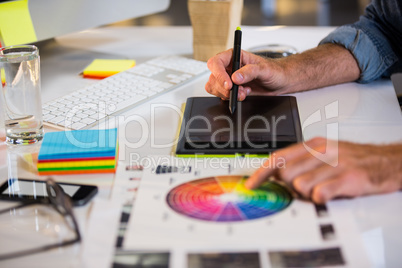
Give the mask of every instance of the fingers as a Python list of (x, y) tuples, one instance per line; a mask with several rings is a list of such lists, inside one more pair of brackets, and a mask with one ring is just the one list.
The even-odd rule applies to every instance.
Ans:
[(227, 70), (230, 66), (232, 54), (232, 49), (230, 49), (221, 53), (220, 53), (213, 57), (208, 60), (207, 65), (211, 73), (209, 80), (205, 86), (206, 91), (209, 93), (222, 98), (223, 99), (228, 99), (229, 95), (229, 91), (232, 87), (232, 82)]
[(292, 181), (293, 189), (295, 190), (305, 198), (308, 199), (312, 196), (313, 190), (316, 189), (316, 186), (321, 184), (321, 183), (338, 175), (339, 174), (339, 170), (331, 166), (327, 165), (322, 165), (317, 168), (311, 170), (297, 177)]
[[(316, 203), (324, 203), (332, 199), (340, 197), (353, 197), (370, 194), (385, 193), (400, 190), (400, 181), (389, 175), (384, 176), (382, 172), (376, 174), (376, 170), (384, 170), (384, 155), (389, 156), (387, 149), (365, 145), (360, 145), (343, 142), (336, 142), (320, 138), (315, 138), (303, 144), (297, 144), (276, 152), (269, 158), (265, 164), (252, 175), (246, 183), (246, 187), (251, 189), (257, 187), (265, 180), (273, 175), (282, 180), (288, 184), (305, 198), (310, 199)], [(273, 166), (272, 163), (284, 163), (281, 168), (279, 165)], [(331, 163), (338, 163), (332, 167)], [(276, 161), (269, 162), (272, 158)]]
[(237, 71), (232, 74), (232, 81), (237, 84), (245, 84), (251, 82), (255, 80), (259, 80), (269, 84), (269, 82), (274, 74), (281, 71), (278, 69), (278, 65), (274, 63), (274, 62), (244, 51), (242, 54), (242, 67)]
[(220, 99), (226, 100), (229, 98), (230, 94), (230, 87), (228, 90), (227, 85), (221, 86), (214, 75), (212, 74), (211, 74), (208, 81), (205, 86), (205, 90), (209, 93), (216, 96), (222, 98)]
[[(230, 90), (231, 89), (222, 91), (221, 89), (215, 89), (215, 79), (211, 74), (211, 76), (205, 87), (206, 91), (211, 94), (221, 98), (223, 100), (228, 100), (230, 96)], [(249, 87), (244, 87), (240, 86), (238, 92), (238, 100), (241, 101), (245, 100), (245, 99), (251, 92), (251, 88)]]
[[(274, 174), (275, 170), (275, 169), (267, 167), (266, 169), (264, 166), (265, 166), (265, 162), (262, 167), (261, 167), (248, 178), (244, 185), (248, 189), (255, 189), (271, 176)], [(266, 164), (269, 160), (269, 158), (266, 162)]]
[[(300, 146), (291, 146), (291, 147), (281, 150), (277, 151), (277, 152), (270, 155), (270, 156), (262, 166), (253, 174), (249, 177), (245, 184), (245, 188), (252, 189), (256, 188), (276, 172), (276, 167), (271, 165), (271, 163), (277, 163), (278, 159), (286, 157), (290, 157), (294, 154), (298, 154), (299, 149), (298, 147)], [(286, 160), (284, 160), (285, 164), (286, 166)]]
[(245, 98), (249, 95), (250, 95), (251, 91), (251, 89), (252, 88), (248, 87), (239, 86), (238, 95), (238, 101), (242, 101), (246, 99)]
[(368, 181), (363, 174), (356, 174), (362, 172), (356, 171), (350, 170), (350, 171), (339, 173), (339, 174), (320, 183), (315, 186), (312, 191), (311, 196), (312, 201), (315, 203), (321, 204), (338, 197), (352, 197), (359, 196), (370, 193)]
[(259, 66), (254, 64), (247, 64), (232, 74), (231, 78), (234, 83), (240, 85), (245, 84), (251, 82), (256, 79), (259, 75), (260, 70), (261, 71)]
[[(242, 50), (242, 57), (241, 62), (244, 67), (234, 73), (231, 78), (228, 73), (231, 73), (232, 49), (228, 50), (218, 54), (208, 60), (207, 65), (211, 72), (210, 78), (205, 86), (207, 92), (223, 99), (229, 99), (229, 93), (233, 85), (233, 82), (239, 85), (239, 89), (238, 100), (241, 101), (245, 99), (251, 92), (251, 88), (249, 86), (241, 87), (251, 81), (253, 76), (257, 78), (258, 74), (250, 74), (247, 72), (259, 72), (261, 69), (253, 62), (260, 62), (261, 58)], [(252, 65), (250, 68), (245, 66)]]
[(270, 68), (266, 65), (263, 59), (253, 54), (243, 51), (242, 54), (242, 67), (238, 70), (232, 74), (231, 78), (234, 83), (239, 85), (243, 85), (251, 82), (257, 79), (263, 80), (263, 76), (270, 72)]
[[(257, 187), (264, 181), (274, 174), (279, 171), (279, 167), (282, 170), (287, 168), (288, 162), (292, 161), (297, 158), (302, 157), (306, 157), (307, 152), (303, 144), (299, 143), (300, 144), (293, 145), (281, 150), (279, 150), (272, 154), (268, 160), (246, 181), (245, 186), (249, 189), (253, 189)], [(305, 142), (310, 147), (316, 147), (320, 145), (326, 141), (321, 138), (316, 138)], [(278, 163), (283, 163), (283, 166), (279, 166)], [(291, 174), (287, 175), (291, 177)], [(275, 165), (272, 164), (275, 163)]]
[[(314, 148), (316, 150), (323, 150), (323, 148), (326, 144), (326, 139), (322, 138), (315, 138), (303, 143), (299, 143), (277, 151), (271, 155), (269, 159), (253, 174), (250, 177), (245, 184), (246, 188), (253, 189), (257, 187), (271, 176), (275, 174), (279, 178), (290, 184), (291, 184), (294, 178), (305, 173), (309, 170), (313, 169), (321, 164), (320, 160), (319, 160), (314, 157), (306, 150), (306, 146), (310, 148)], [(308, 191), (309, 189), (304, 190)]]
[[(281, 179), (290, 184), (297, 178), (301, 176), (306, 173), (310, 174), (312, 172), (317, 169), (321, 171), (320, 167), (326, 168), (332, 166), (327, 165), (325, 161), (324, 163), (321, 158), (318, 158), (311, 154), (305, 147), (313, 148), (307, 144), (300, 146), (296, 147), (291, 154), (290, 158), (288, 155), (285, 168), (279, 170), (279, 175)], [(313, 152), (326, 152), (326, 144), (321, 144), (321, 140), (316, 140), (309, 143), (314, 147)], [(331, 159), (328, 155), (326, 158)]]
[[(216, 55), (208, 60), (207, 65), (210, 71), (215, 74), (222, 73), (226, 73), (227, 75), (227, 69), (230, 65), (232, 56), (232, 49), (229, 49)], [(223, 85), (223, 82), (228, 80), (221, 80), (221, 81)]]

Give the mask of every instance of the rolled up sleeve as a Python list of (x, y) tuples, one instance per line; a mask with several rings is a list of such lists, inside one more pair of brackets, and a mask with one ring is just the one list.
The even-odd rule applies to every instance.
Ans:
[(377, 79), (386, 74), (389, 68), (399, 60), (397, 56), (393, 51), (388, 39), (376, 24), (363, 16), (359, 21), (353, 24), (339, 27), (322, 40), (319, 44), (332, 43), (343, 46), (350, 51), (356, 60), (360, 69), (361, 73), (357, 82), (363, 83), (367, 83)]

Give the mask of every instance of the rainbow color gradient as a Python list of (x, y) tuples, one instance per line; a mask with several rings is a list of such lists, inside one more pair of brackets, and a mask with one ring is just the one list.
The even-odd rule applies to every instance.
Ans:
[(292, 201), (292, 195), (286, 188), (275, 182), (266, 182), (258, 188), (254, 190), (245, 189), (244, 183), (247, 177), (241, 176), (216, 176), (196, 180), (185, 183), (173, 188), (167, 195), (166, 199), (168, 206), (178, 213), (196, 219), (215, 222), (234, 222), (252, 220), (268, 216), (276, 213), (288, 207)]

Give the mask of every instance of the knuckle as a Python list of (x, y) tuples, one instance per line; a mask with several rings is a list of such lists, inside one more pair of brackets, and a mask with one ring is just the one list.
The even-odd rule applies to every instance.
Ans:
[(357, 168), (353, 168), (355, 169), (350, 169), (346, 171), (345, 172), (340, 178), (341, 183), (350, 184), (356, 185), (354, 184), (360, 184), (361, 181), (365, 181), (369, 178), (368, 177), (364, 171)]
[(208, 69), (212, 70), (213, 67), (215, 63), (215, 60), (216, 56), (209, 58), (207, 62), (207, 65)]
[(328, 202), (328, 194), (324, 187), (323, 187), (320, 185), (316, 185), (312, 190), (311, 199), (312, 199), (314, 203), (318, 203), (321, 204), (326, 202), (327, 200)]
[(221, 73), (217, 73), (215, 76), (215, 77), (217, 80), (218, 81), (222, 82), (222, 85), (225, 80), (224, 75)]
[(233, 48), (230, 48), (225, 51), (218, 53), (217, 55), (225, 54), (229, 53), (229, 55), (232, 55), (233, 53)]
[(347, 169), (350, 165), (351, 163), (349, 161), (345, 161), (343, 158), (339, 158), (338, 161), (337, 168), (342, 171)]
[(312, 140), (313, 143), (316, 144), (324, 144), (326, 143), (326, 139), (323, 137), (314, 137)]
[(205, 89), (208, 93), (212, 93), (212, 86), (210, 82), (208, 81), (205, 85)]
[(229, 91), (225, 90), (224, 90), (220, 92), (225, 99), (227, 99), (231, 96), (230, 95)]
[(308, 189), (306, 183), (303, 179), (302, 177), (298, 177), (293, 180), (292, 185), (295, 190), (300, 193), (304, 196), (307, 196), (308, 194)]
[(291, 180), (290, 174), (288, 173), (290, 173), (287, 168), (282, 168), (278, 170), (278, 174), (281, 179), (287, 182), (290, 182)]

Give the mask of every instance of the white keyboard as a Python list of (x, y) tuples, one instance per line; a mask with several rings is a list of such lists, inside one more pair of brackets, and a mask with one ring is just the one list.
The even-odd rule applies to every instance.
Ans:
[(109, 77), (87, 87), (75, 91), (69, 94), (44, 104), (43, 109), (43, 121), (45, 125), (60, 128), (75, 129), (85, 129), (95, 125), (109, 116), (120, 113), (144, 102), (154, 97), (178, 87), (208, 71), (206, 64), (207, 63), (187, 58), (178, 56), (168, 56), (150, 60), (125, 71)]

